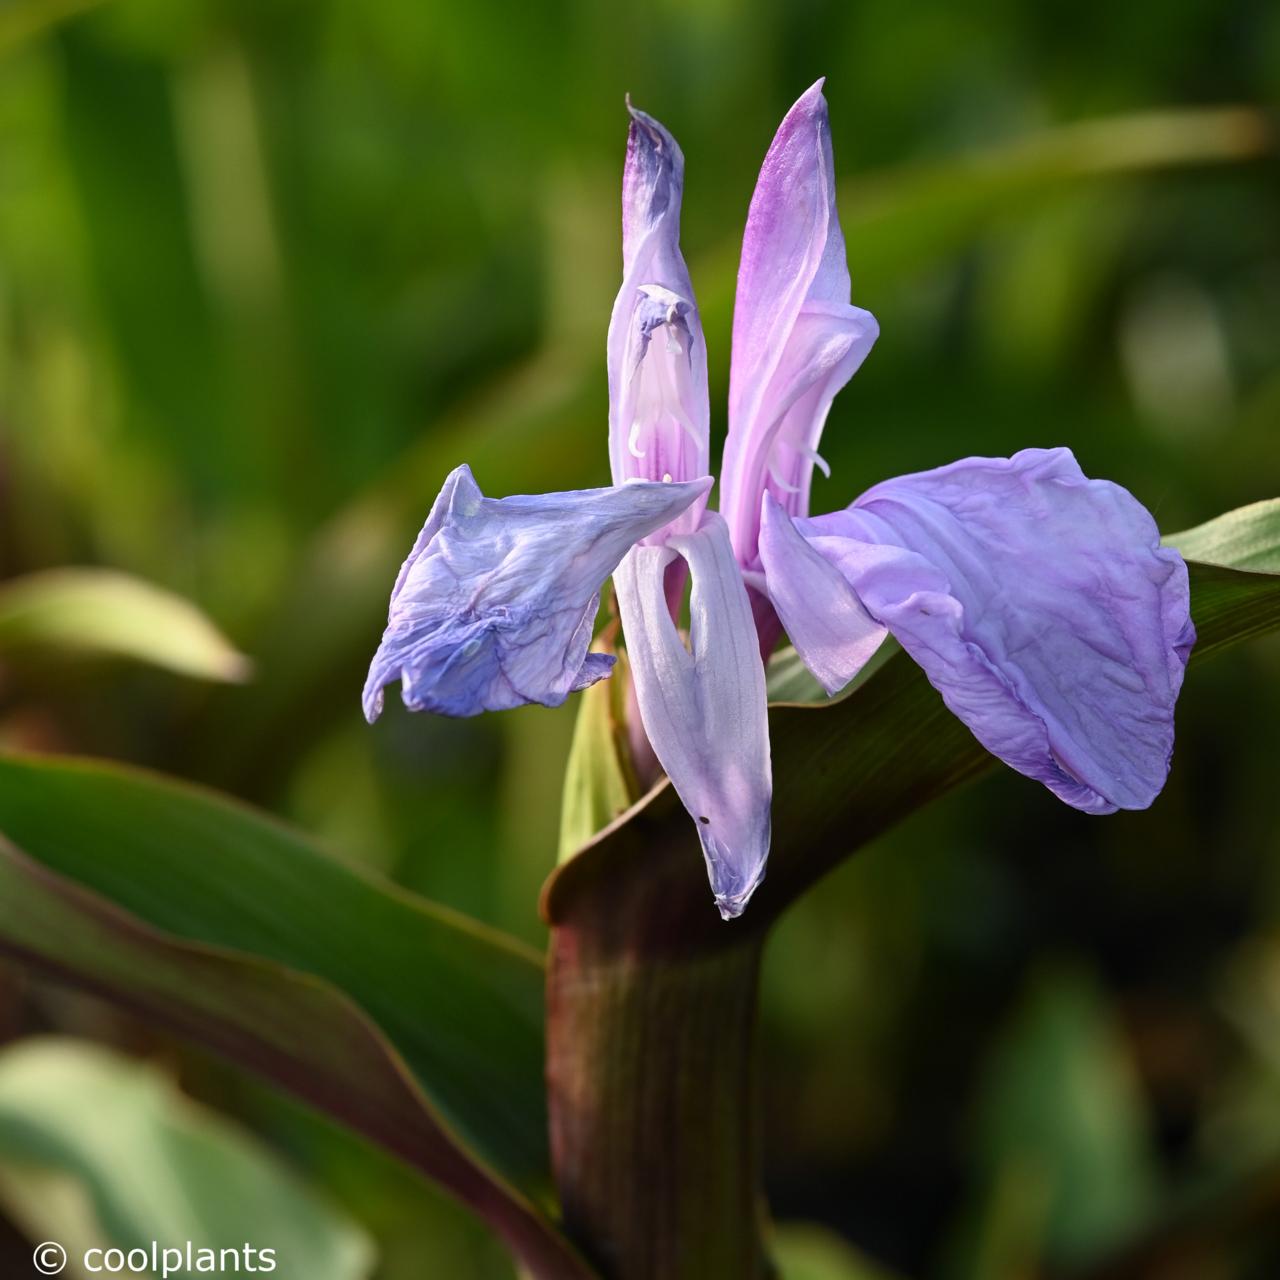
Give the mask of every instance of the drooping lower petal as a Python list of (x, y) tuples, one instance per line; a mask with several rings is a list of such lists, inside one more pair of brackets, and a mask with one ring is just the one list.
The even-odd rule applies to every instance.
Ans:
[[(634, 548), (614, 576), (639, 708), (650, 743), (694, 821), (701, 842), (715, 899), (724, 919), (739, 915), (763, 876), (770, 840), (771, 773), (764, 674), (747, 595), (722, 518), (707, 512), (697, 532), (670, 538), (666, 546)], [(689, 649), (670, 616), (664, 585), (666, 570), (678, 554), (687, 562), (691, 578)]]
[(740, 564), (756, 568), (761, 497), (767, 490), (791, 515), (807, 515), (810, 484), (822, 430), (834, 396), (852, 377), (876, 341), (878, 326), (872, 314), (850, 305), (850, 281), (835, 200), (833, 161), (826, 104), (819, 82), (801, 97), (783, 121), (765, 159), (748, 214), (735, 301), (729, 419), (722, 474), (722, 506)]
[[(607, 347), (610, 400), (610, 463), (615, 484), (631, 479), (686, 481), (707, 474), (709, 467), (709, 412), (705, 345), (690, 277), (678, 243), (684, 160), (673, 136), (652, 117), (633, 108), (623, 183), (623, 243), (624, 277), (612, 311)], [(704, 503), (696, 502), (679, 519), (673, 532), (696, 530)]]
[(1164, 785), (1173, 748), (1174, 708), (1193, 639), (1186, 567), (1177, 552), (1161, 547), (1155, 520), (1133, 496), (1116, 484), (1085, 478), (1069, 449), (1026, 450), (1009, 459), (976, 458), (876, 485), (847, 510), (795, 523), (809, 546), (840, 572), (871, 616), (885, 625), (923, 669), (951, 709), (989, 750), (1075, 807), (1094, 814), (1148, 806)]
[(558, 706), (568, 694), (608, 675), (614, 659), (588, 652), (600, 587), (632, 545), (706, 495), (711, 478), (680, 484), (634, 482), (610, 488), (495, 499), (484, 497), (465, 464), (450, 474), (397, 578), (391, 598), (388, 624), (370, 668), (362, 699), (366, 717), (373, 722), (382, 711), (384, 686), (398, 679), (407, 707), (461, 717), (531, 703)]

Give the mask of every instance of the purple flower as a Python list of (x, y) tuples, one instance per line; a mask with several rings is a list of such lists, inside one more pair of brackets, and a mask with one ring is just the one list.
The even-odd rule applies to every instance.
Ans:
[[(1026, 450), (1009, 459), (972, 458), (875, 486), (844, 511), (808, 518), (809, 487), (831, 401), (862, 363), (879, 333), (875, 318), (854, 306), (837, 212), (828, 119), (819, 81), (788, 112), (769, 150), (749, 209), (735, 306), (729, 420), (721, 482), (722, 515), (706, 509), (710, 486), (706, 352), (691, 280), (678, 243), (684, 157), (668, 131), (633, 108), (623, 184), (623, 279), (608, 330), (612, 488), (498, 500), (483, 497), (465, 466), (450, 475), (393, 589), (388, 626), (370, 670), (363, 703), (370, 721), (381, 712), (383, 686), (398, 678), (407, 706), (461, 716), (533, 702), (551, 705), (610, 673), (613, 657), (588, 652), (600, 587), (612, 573), (645, 736), (695, 823), (718, 908), (726, 919), (740, 914), (763, 875), (770, 842), (771, 777), (763, 661), (783, 630), (829, 694), (843, 688), (891, 633), (921, 666), (948, 706), (989, 750), (1078, 809), (1096, 813), (1149, 806), (1166, 779), (1173, 742), (1173, 711), (1193, 638), (1185, 564), (1163, 547), (1151, 515), (1122, 487), (1086, 478), (1068, 449)], [(688, 639), (678, 629), (686, 584), (690, 587)]]

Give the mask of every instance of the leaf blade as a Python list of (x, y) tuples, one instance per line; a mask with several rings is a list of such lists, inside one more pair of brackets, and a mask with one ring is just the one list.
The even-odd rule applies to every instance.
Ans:
[(550, 1198), (542, 1077), (541, 970), (536, 958), (517, 945), (320, 854), (287, 828), (210, 794), (133, 771), (79, 760), (2, 758), (0, 779), (0, 952), (124, 1005), (252, 1069), (372, 1139), (446, 1186), (490, 1222), (539, 1274), (587, 1275), (544, 1212)]
[(1280, 498), (1253, 503), (1226, 513), (1195, 528), (1167, 536), (1164, 540), (1165, 544), (1176, 548), (1190, 561), (1254, 572), (1280, 573)]

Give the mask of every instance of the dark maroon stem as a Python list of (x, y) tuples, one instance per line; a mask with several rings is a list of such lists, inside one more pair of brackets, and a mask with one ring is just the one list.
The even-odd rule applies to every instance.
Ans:
[[(761, 935), (721, 924), (716, 945), (683, 947), (674, 933), (653, 927), (660, 902), (627, 903), (633, 924), (586, 909), (554, 924), (548, 978), (548, 1078), (553, 1163), (567, 1232), (607, 1280), (755, 1280), (771, 1274), (760, 1238), (759, 1125), (757, 1090), (756, 1010)], [(709, 893), (704, 910), (715, 915)]]

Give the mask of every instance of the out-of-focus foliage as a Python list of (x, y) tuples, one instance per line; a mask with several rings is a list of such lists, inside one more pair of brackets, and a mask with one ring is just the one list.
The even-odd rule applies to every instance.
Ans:
[(315, 1280), (364, 1280), (373, 1272), (374, 1250), (370, 1238), (334, 1206), (317, 1197), (269, 1151), (224, 1118), (182, 1096), (160, 1070), (72, 1039), (32, 1038), (0, 1053), (0, 1204), (38, 1240), (56, 1240), (71, 1256), (72, 1275), (85, 1276), (79, 1261), (90, 1248), (142, 1249), (150, 1256), (153, 1241), (181, 1252), (251, 1247), (274, 1250), (277, 1269), (284, 1261)]
[[(396, 891), (322, 853), (296, 834), (242, 807), (141, 774), (33, 757), (0, 761), (0, 881), (0, 945), (192, 1034), (321, 1105), (446, 1182), (473, 1155), (534, 1196), (545, 1194), (549, 1179), (543, 1099), (542, 968), (537, 957), (496, 934)], [(106, 913), (82, 892), (87, 889), (116, 908)]]
[(786, 1224), (773, 1231), (769, 1244), (782, 1280), (895, 1280), (891, 1273), (875, 1265), (829, 1230), (806, 1224)]
[(7, 663), (52, 661), (69, 656), (126, 657), (189, 675), (214, 680), (240, 680), (247, 677), (250, 665), (198, 611), (182, 599), (125, 575), (103, 570), (66, 569), (25, 576), (0, 586), (0, 653)]
[[(617, 206), (626, 91), (676, 132), (689, 163), (684, 239), (708, 327), (715, 431), (722, 433), (735, 250), (757, 166), (782, 111), (825, 72), (856, 297), (883, 325), (877, 350), (832, 412), (814, 504), (835, 507), (884, 475), (1029, 445), (1070, 444), (1088, 472), (1125, 483), (1173, 530), (1280, 492), (1280, 178), (1255, 115), (1211, 116), (1222, 164), (1130, 165), (1131, 148), (1203, 150), (1192, 119), (1149, 112), (1274, 102), (1280, 87), (1280, 10), (1262, 0), (1115, 5), (685, 1), (626, 7), (571, 0), (529, 6), (437, 0), (12, 1), (0, 7), (0, 572), (6, 577), (81, 563), (132, 572), (197, 602), (254, 661), (259, 678), (236, 690), (182, 683), (140, 668), (2, 685), (5, 739), (150, 763), (263, 802), (414, 887), (539, 943), (536, 889), (553, 862), (573, 708), (448, 722), (391, 711), (374, 731), (359, 718), (358, 687), (392, 577), (444, 473), (466, 458), (494, 494), (605, 479), (603, 337), (619, 269)], [(764, 1017), (768, 1191), (779, 1219), (820, 1220), (904, 1276), (942, 1275), (989, 1226), (1000, 1153), (1044, 1140), (1036, 1114), (989, 1120), (995, 1081), (1021, 1077), (1049, 1098), (1100, 1027), (1131, 1065), (1117, 1123), (1145, 1144), (1147, 1191), (1112, 1197), (1102, 1218), (1119, 1236), (1180, 1215), (1188, 1188), (1212, 1187), (1184, 1254), (1209, 1274), (1260, 1262), (1275, 1204), (1240, 1229), (1243, 1133), (1255, 1171), (1280, 1157), (1273, 942), (1280, 929), (1280, 828), (1271, 798), (1280, 759), (1280, 649), (1265, 641), (1199, 671), (1183, 697), (1173, 778), (1152, 812), (1089, 820), (1006, 772), (919, 815), (828, 879), (786, 919), (769, 952)], [(351, 1140), (189, 1058), (191, 1087), (272, 1138), (374, 1231), (384, 1276), (509, 1277), (509, 1265), (467, 1218)], [(50, 1027), (135, 1043), (140, 1030), (15, 980), (2, 989), (5, 1034)], [(1091, 1007), (1052, 1054), (1031, 1045), (1030, 971), (1074, 974)], [(1054, 1229), (1031, 1242), (1056, 1264), (1097, 1219), (1071, 1162), (1055, 1167)], [(1138, 112), (1142, 129), (1089, 126), (1036, 151), (1042, 130)], [(1020, 164), (1015, 182), (974, 154)]]

